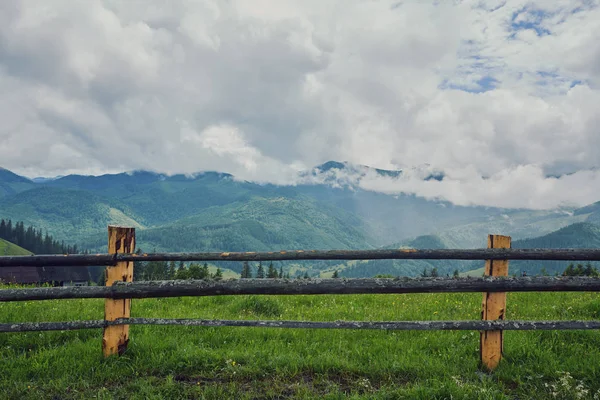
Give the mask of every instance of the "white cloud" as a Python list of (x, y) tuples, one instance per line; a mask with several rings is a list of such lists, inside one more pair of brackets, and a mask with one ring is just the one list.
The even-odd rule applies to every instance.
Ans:
[[(444, 197), (452, 202), (542, 208), (568, 203), (583, 204), (600, 199), (595, 169), (600, 163), (597, 105), (600, 101), (600, 1), (464, 1), (460, 2), (378, 1), (186, 1), (48, 1), (7, 0), (0, 3), (0, 165), (27, 175), (51, 175), (145, 169), (170, 173), (218, 170), (261, 182), (295, 183), (296, 171), (332, 159), (385, 168), (409, 168), (427, 163), (447, 174), (443, 182), (410, 179), (394, 182), (395, 188), (430, 197)], [(369, 187), (382, 191), (376, 176)], [(546, 175), (577, 172), (557, 179)]]
[(230, 163), (229, 170), (235, 176), (262, 183), (269, 182), (283, 184), (294, 182), (297, 178), (298, 170), (269, 157), (263, 155), (258, 149), (247, 143), (243, 134), (237, 127), (226, 124), (211, 126), (200, 133), (193, 130), (188, 123), (181, 122), (181, 142), (187, 147), (188, 151), (194, 152), (200, 150), (206, 150), (208, 154), (204, 154), (216, 163), (223, 162)]
[[(458, 171), (458, 175), (448, 174), (442, 181), (432, 180), (425, 181), (410, 174), (394, 179), (380, 176), (361, 180), (359, 184), (361, 188), (393, 194), (401, 192), (417, 193), (426, 198), (434, 200), (448, 200), (457, 205), (483, 205), (512, 208), (549, 209), (559, 206), (571, 207), (583, 204), (589, 204), (598, 200), (597, 188), (600, 183), (600, 170), (583, 170), (572, 174), (559, 177), (547, 177), (541, 167), (532, 165), (527, 165), (503, 170), (485, 179), (480, 177), (476, 171)], [(577, 193), (576, 198), (572, 193)]]

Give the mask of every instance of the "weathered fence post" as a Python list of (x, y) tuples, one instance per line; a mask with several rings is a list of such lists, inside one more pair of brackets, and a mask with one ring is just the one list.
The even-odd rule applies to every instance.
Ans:
[[(503, 331), (482, 331), (480, 334), (480, 356), (481, 362), (488, 370), (492, 370), (496, 368), (502, 358), (503, 344)], [(506, 292), (487, 292), (483, 294), (482, 313), (482, 320), (504, 320), (506, 308)], [(484, 276), (508, 276), (508, 260), (486, 260)], [(488, 235), (488, 248), (511, 248), (511, 237), (499, 235)]]
[[(127, 348), (129, 337), (129, 325), (105, 326), (103, 333), (102, 349), (105, 357), (115, 354), (123, 354)], [(135, 229), (115, 226), (108, 226), (108, 253), (112, 254), (119, 253), (134, 253), (135, 249)], [(105, 271), (106, 281), (106, 286), (112, 286), (116, 281), (133, 282), (133, 262), (119, 262), (114, 266), (108, 266)], [(107, 299), (105, 301), (105, 320), (112, 321), (121, 318), (130, 318), (131, 299)]]

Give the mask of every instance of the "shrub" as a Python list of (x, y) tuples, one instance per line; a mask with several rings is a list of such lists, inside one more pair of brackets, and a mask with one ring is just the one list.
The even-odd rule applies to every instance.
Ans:
[(259, 315), (268, 316), (272, 316), (270, 317), (281, 315), (282, 311), (280, 305), (273, 299), (255, 296), (250, 296), (245, 298), (238, 303), (235, 308), (237, 312), (254, 314)]

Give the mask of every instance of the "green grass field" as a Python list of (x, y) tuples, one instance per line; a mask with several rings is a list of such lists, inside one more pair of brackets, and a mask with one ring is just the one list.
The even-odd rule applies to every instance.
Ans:
[[(247, 328), (219, 328), (132, 326), (129, 348), (124, 356), (103, 359), (101, 353), (101, 330), (10, 334), (0, 334), (0, 399), (79, 399), (280, 398), (472, 399), (572, 399), (600, 397), (600, 331), (505, 332), (505, 358), (494, 374), (485, 373), (478, 366), (479, 332), (413, 332)], [(268, 296), (235, 296), (133, 300), (132, 317), (247, 319), (350, 320), (399, 320), (476, 319), (480, 316), (481, 294), (415, 294), (409, 295)], [(600, 295), (593, 293), (525, 293), (508, 295), (508, 319), (600, 319)], [(102, 319), (103, 300), (63, 300), (14, 303), (0, 303), (0, 322)]]

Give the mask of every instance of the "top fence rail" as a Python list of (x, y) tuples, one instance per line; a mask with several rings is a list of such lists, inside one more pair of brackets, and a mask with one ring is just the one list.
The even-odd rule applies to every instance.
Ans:
[(40, 255), (22, 256), (0, 256), (0, 267), (29, 266), (77, 266), (114, 265), (119, 262), (154, 261), (254, 261), (351, 260), (408, 259), (453, 260), (541, 260), (564, 261), (600, 261), (600, 249), (422, 249), (379, 249), (375, 250), (305, 250), (266, 252), (211, 252), (187, 253), (99, 254)]

